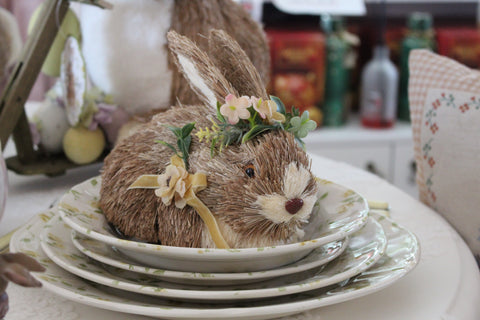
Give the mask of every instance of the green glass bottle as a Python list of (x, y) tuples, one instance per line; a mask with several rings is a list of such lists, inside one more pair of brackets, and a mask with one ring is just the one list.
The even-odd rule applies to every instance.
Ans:
[(323, 124), (327, 126), (338, 126), (344, 123), (345, 115), (345, 100), (348, 83), (348, 71), (345, 62), (349, 49), (349, 45), (342, 35), (345, 30), (345, 26), (343, 18), (324, 15), (321, 21), (322, 27), (327, 36), (326, 39), (326, 55), (325, 94), (323, 106), (322, 110), (324, 115)]
[(398, 119), (408, 121), (410, 120), (410, 115), (408, 95), (408, 83), (409, 75), (408, 60), (411, 49), (426, 49), (435, 50), (435, 43), (433, 27), (432, 28), (433, 22), (431, 14), (422, 12), (414, 12), (409, 16), (407, 24), (408, 29), (405, 37), (402, 42), (400, 56), (400, 76), (398, 108)]

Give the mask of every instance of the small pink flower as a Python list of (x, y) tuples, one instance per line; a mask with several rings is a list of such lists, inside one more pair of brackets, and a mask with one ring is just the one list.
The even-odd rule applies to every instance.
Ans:
[(253, 104), (255, 110), (259, 113), (262, 118), (262, 119), (266, 119), (269, 124), (272, 124), (276, 122), (281, 122), (282, 124), (285, 120), (285, 117), (280, 113), (276, 111), (277, 109), (277, 104), (272, 100), (266, 100), (258, 99), (254, 97), (250, 97)]
[(223, 116), (227, 117), (229, 123), (233, 125), (238, 123), (239, 119), (247, 119), (250, 117), (250, 113), (248, 110), (251, 104), (250, 100), (247, 96), (243, 96), (238, 98), (233, 94), (229, 94), (225, 99), (225, 103), (220, 108), (220, 112)]
[(277, 106), (274, 101), (270, 100), (265, 100), (267, 101), (262, 101), (257, 111), (259, 112), (263, 119), (271, 119), (274, 111), (276, 111)]
[(257, 111), (262, 119), (265, 119), (266, 117), (265, 110), (262, 109), (262, 107), (263, 99), (252, 96), (251, 95), (250, 100), (252, 105), (254, 109), (255, 110)]

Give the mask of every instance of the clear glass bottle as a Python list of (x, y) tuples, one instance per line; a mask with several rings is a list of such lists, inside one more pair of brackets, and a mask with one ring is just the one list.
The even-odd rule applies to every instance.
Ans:
[(419, 48), (434, 50), (436, 46), (434, 36), (432, 18), (431, 14), (422, 12), (414, 12), (409, 16), (407, 24), (408, 29), (406, 35), (401, 44), (400, 61), (400, 81), (398, 107), (398, 119), (408, 121), (410, 120), (410, 116), (408, 94), (408, 87), (409, 71), (408, 62), (410, 51), (414, 49), (421, 49)]
[(361, 121), (363, 126), (375, 128), (387, 128), (393, 126), (396, 117), (397, 105), (398, 81), (398, 72), (394, 64), (390, 61), (389, 54), (389, 50), (387, 46), (383, 44), (378, 44), (374, 49), (373, 58), (366, 65), (362, 73), (361, 84), (361, 96), (360, 103)]

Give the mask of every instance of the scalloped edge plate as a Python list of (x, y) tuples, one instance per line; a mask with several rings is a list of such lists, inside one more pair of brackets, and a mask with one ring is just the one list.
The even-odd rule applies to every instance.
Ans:
[(127, 257), (110, 246), (97, 240), (85, 237), (72, 230), (72, 241), (75, 247), (84, 254), (92, 259), (110, 266), (153, 277), (168, 281), (185, 284), (210, 285), (221, 285), (244, 284), (267, 280), (276, 277), (283, 276), (308, 270), (321, 266), (331, 261), (340, 255), (344, 251), (348, 244), (348, 238), (332, 242), (314, 250), (304, 258), (294, 263), (271, 270), (250, 272), (228, 273), (209, 273), (187, 272), (180, 271), (159, 269), (140, 265)]
[(63, 196), (59, 203), (60, 214), (64, 220), (72, 229), (85, 236), (114, 246), (124, 254), (144, 264), (163, 269), (175, 270), (191, 272), (247, 272), (271, 269), (294, 262), (304, 257), (314, 249), (336, 240), (343, 239), (357, 231), (366, 223), (368, 215), (368, 205), (366, 200), (355, 191), (326, 180), (316, 179), (319, 185), (318, 200), (310, 219), (305, 229), (305, 240), (301, 242), (277, 246), (257, 248), (225, 249), (211, 249), (176, 247), (152, 244), (120, 239), (111, 234), (110, 229), (102, 212), (98, 207), (99, 194), (101, 181), (99, 176), (85, 181), (75, 186)]
[(36, 216), (14, 234), (10, 243), (10, 251), (15, 252), (22, 252), (38, 260), (47, 270), (43, 273), (34, 273), (34, 276), (42, 282), (45, 288), (58, 295), (76, 302), (100, 308), (126, 313), (169, 319), (223, 319), (227, 317), (232, 320), (263, 319), (270, 319), (289, 315), (358, 298), (378, 291), (392, 284), (404, 276), (416, 266), (419, 260), (420, 252), (418, 241), (414, 235), (388, 218), (376, 214), (372, 214), (381, 224), (387, 236), (388, 244), (384, 256), (366, 272), (358, 275), (342, 283), (325, 288), (292, 295), (259, 301), (251, 301), (247, 303), (218, 304), (212, 303), (197, 304), (152, 297), (118, 291), (88, 282), (65, 271), (50, 260), (41, 250), (38, 236), (41, 230), (49, 226), (51, 218), (56, 215), (54, 211), (47, 211)]
[(160, 297), (204, 301), (211, 300), (216, 301), (252, 299), (281, 296), (325, 287), (348, 279), (366, 270), (380, 259), (386, 247), (387, 240), (381, 225), (371, 217), (366, 225), (352, 236), (351, 241), (342, 255), (330, 263), (324, 268), (319, 268), (274, 279), (260, 283), (222, 287), (211, 287), (205, 286), (192, 288), (192, 286), (170, 283), (128, 271), (112, 268), (105, 268), (81, 253), (73, 244), (71, 240), (71, 229), (60, 219), (54, 220), (50, 226), (42, 231), (40, 238), (41, 246), (46, 255), (57, 265), (74, 274), (88, 280), (117, 289)]

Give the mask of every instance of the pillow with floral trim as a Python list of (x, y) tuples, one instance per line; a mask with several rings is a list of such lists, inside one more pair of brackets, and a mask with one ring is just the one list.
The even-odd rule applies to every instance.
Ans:
[(413, 50), (410, 56), (409, 65), (410, 70), (409, 93), (410, 109), (417, 166), (417, 174), (416, 178), (420, 194), (420, 200), (441, 213), (463, 237), (473, 252), (478, 262), (480, 262), (480, 72), (470, 69), (448, 58), (440, 56), (426, 50)]

